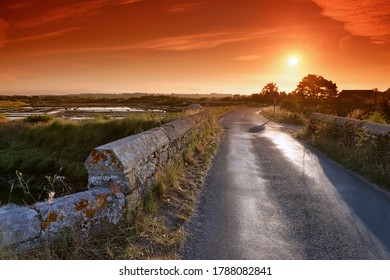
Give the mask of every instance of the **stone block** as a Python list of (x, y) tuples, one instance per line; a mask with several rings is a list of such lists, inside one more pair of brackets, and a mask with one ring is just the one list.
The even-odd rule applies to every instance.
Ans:
[(381, 136), (385, 136), (390, 135), (390, 125), (381, 124), (377, 123), (366, 122), (363, 126), (362, 129), (366, 132), (374, 135)]
[(11, 207), (6, 206), (1, 208), (0, 209), (0, 247), (4, 247), (13, 245), (25, 242), (36, 238), (40, 236), (42, 230), (41, 225), (38, 214), (35, 210), (25, 206), (21, 206)]
[(336, 116), (322, 114), (320, 113), (312, 113), (310, 117), (310, 120), (313, 121), (329, 123), (334, 123)]
[(198, 124), (203, 122), (211, 117), (211, 111), (209, 110), (203, 110), (196, 114), (191, 116), (192, 119)]
[(134, 171), (137, 182), (137, 183), (141, 185), (145, 183), (147, 179), (153, 175), (156, 171), (156, 165), (150, 162), (144, 162), (146, 163), (142, 164), (137, 168)]
[(118, 190), (112, 191), (106, 188), (96, 188), (91, 190), (73, 194), (55, 199), (52, 203), (46, 202), (37, 203), (33, 205), (36, 211), (39, 213), (42, 232), (41, 236), (43, 240), (53, 240), (76, 230), (81, 230), (83, 235), (87, 235), (92, 231), (100, 227), (105, 223), (117, 224), (122, 217), (123, 208), (125, 204), (124, 195)]

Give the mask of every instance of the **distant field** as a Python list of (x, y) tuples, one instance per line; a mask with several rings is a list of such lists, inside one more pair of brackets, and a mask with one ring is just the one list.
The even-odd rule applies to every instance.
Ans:
[(14, 101), (4, 100), (0, 100), (0, 107), (19, 107), (28, 106), (28, 103), (20, 101)]

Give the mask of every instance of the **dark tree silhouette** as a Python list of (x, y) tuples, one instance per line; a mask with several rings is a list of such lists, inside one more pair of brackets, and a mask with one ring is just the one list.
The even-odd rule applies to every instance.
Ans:
[(261, 92), (261, 95), (263, 95), (266, 101), (270, 103), (272, 103), (274, 99), (274, 98), (278, 97), (279, 93), (278, 90), (279, 90), (276, 84), (276, 83), (271, 82), (273, 83), (269, 83), (264, 86)]
[(337, 91), (337, 85), (331, 81), (326, 79), (319, 75), (310, 74), (305, 76), (298, 85), (294, 92), (297, 96), (301, 97), (324, 98), (330, 98), (337, 97), (338, 92)]

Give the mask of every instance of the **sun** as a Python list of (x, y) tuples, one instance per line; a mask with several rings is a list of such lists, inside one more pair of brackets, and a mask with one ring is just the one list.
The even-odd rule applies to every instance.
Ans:
[(290, 58), (289, 56), (288, 62), (290, 66), (294, 67), (298, 65), (299, 61), (297, 57), (295, 56), (291, 56)]

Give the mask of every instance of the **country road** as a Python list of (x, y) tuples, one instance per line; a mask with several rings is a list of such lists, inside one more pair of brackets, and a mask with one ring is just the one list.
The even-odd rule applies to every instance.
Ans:
[(207, 176), (194, 216), (186, 229), (188, 236), (180, 253), (181, 259), (390, 259), (390, 194), (330, 160), (322, 154), (297, 140), (286, 127), (270, 122), (257, 113), (261, 109), (247, 108), (229, 113), (221, 119), (221, 125), (225, 128), (219, 149)]

